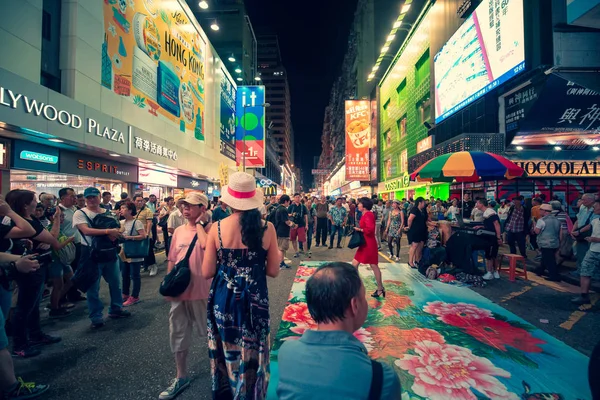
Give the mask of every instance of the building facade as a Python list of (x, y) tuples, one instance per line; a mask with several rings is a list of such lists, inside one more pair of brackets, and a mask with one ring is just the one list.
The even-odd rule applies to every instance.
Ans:
[[(2, 193), (19, 186), (36, 191), (57, 193), (60, 188), (69, 186), (79, 190), (88, 186), (96, 186), (117, 196), (123, 191), (153, 193), (158, 196), (181, 195), (187, 190), (204, 190), (209, 195), (217, 191), (216, 182), (234, 167), (235, 162), (222, 151), (220, 100), (223, 94), (219, 81), (233, 79), (184, 1), (124, 2), (111, 3), (92, 0), (61, 2), (33, 0), (21, 2), (3, 2), (0, 6), (0, 35), (3, 39), (3, 56), (0, 62), (0, 136), (3, 153)], [(51, 8), (60, 2), (62, 9)], [(236, 95), (234, 83), (230, 95)]]

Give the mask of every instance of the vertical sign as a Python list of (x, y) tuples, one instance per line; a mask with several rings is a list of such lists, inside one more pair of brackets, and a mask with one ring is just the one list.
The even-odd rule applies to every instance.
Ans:
[(236, 90), (234, 85), (229, 79), (224, 71), (222, 72), (220, 87), (221, 88), (220, 95), (220, 152), (228, 158), (232, 160), (236, 159), (235, 137), (236, 119), (235, 111), (236, 107)]
[(265, 86), (240, 86), (237, 91), (235, 112), (236, 116), (236, 157), (237, 165), (240, 166), (245, 164), (246, 168), (265, 168)]
[(345, 102), (345, 119), (346, 141), (346, 159), (345, 164), (347, 181), (370, 181), (369, 160), (370, 126), (371, 105), (369, 101), (365, 100), (350, 100)]
[(370, 144), (370, 176), (371, 184), (377, 184), (378, 180), (378, 159), (377, 154), (378, 150), (377, 145), (378, 135), (378, 116), (377, 101), (378, 100), (374, 99), (370, 101), (371, 107), (371, 128), (370, 135), (371, 133)]

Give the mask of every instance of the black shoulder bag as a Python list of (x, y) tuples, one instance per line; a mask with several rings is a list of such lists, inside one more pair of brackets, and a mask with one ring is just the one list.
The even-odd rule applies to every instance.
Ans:
[(577, 232), (578, 230), (579, 234), (575, 239), (579, 242), (586, 242), (586, 238), (591, 236), (592, 234), (592, 228), (589, 229), (585, 232), (581, 232), (581, 228), (582, 229), (587, 226), (590, 225), (591, 219), (594, 214), (593, 210), (583, 226), (579, 227), (578, 226)]
[[(352, 234), (351, 232), (351, 237), (348, 244), (348, 248), (352, 249), (357, 248), (365, 244), (365, 240), (363, 232), (355, 230), (353, 230)], [(356, 218), (355, 220), (355, 227), (356, 225)]]
[(372, 370), (372, 380), (370, 388), (368, 400), (380, 400), (382, 392), (383, 380), (383, 369), (382, 364), (374, 360), (371, 360)]
[(177, 297), (185, 291), (189, 285), (191, 278), (191, 272), (189, 266), (189, 259), (193, 250), (194, 250), (198, 237), (196, 233), (190, 245), (184, 258), (176, 264), (172, 270), (166, 275), (161, 284), (159, 291), (161, 295), (171, 297)]

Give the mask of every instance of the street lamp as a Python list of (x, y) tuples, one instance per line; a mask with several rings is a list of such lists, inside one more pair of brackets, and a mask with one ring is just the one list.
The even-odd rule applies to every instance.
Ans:
[[(245, 104), (244, 106), (243, 104), (243, 120), (242, 118), (243, 126), (243, 172), (247, 171), (246, 170), (246, 151), (247, 153), (246, 144), (246, 109), (253, 106), (249, 104)], [(255, 105), (254, 107), (262, 107), (266, 109), (266, 108), (270, 107), (270, 103), (264, 103), (260, 105)]]

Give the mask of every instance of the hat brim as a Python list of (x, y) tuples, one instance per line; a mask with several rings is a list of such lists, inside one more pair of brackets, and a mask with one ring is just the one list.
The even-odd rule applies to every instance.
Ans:
[(263, 206), (264, 194), (257, 188), (255, 194), (253, 197), (241, 199), (234, 197), (229, 193), (228, 188), (228, 184), (222, 188), (221, 195), (221, 201), (230, 207), (235, 210), (241, 211), (245, 211), (259, 208)]
[(179, 206), (182, 204), (186, 203), (192, 205), (203, 205), (208, 206), (200, 202), (192, 202), (185, 199), (181, 199), (179, 200), (178, 200), (176, 205)]

